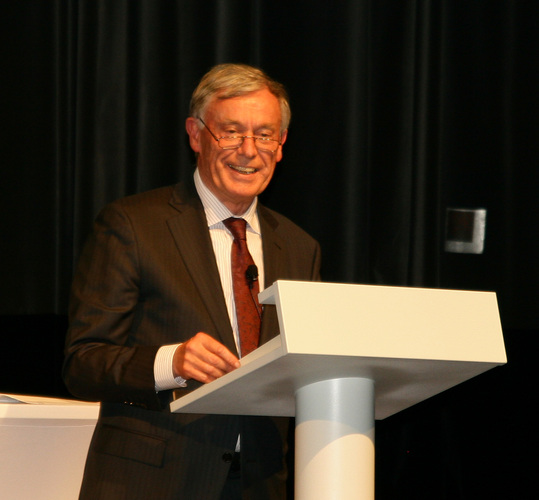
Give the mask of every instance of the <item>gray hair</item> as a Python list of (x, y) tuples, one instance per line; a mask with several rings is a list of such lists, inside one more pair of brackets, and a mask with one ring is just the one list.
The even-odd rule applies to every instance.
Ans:
[(279, 100), (281, 113), (281, 133), (288, 128), (291, 117), (291, 112), (287, 92), (283, 85), (271, 78), (260, 69), (244, 64), (222, 64), (214, 67), (204, 75), (192, 95), (190, 106), (190, 116), (197, 118), (203, 118), (208, 105), (213, 98), (224, 99), (236, 97), (267, 88)]

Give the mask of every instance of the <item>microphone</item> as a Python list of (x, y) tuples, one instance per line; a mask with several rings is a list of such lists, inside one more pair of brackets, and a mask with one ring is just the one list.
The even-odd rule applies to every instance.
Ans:
[(245, 274), (251, 294), (251, 297), (256, 308), (258, 316), (261, 320), (261, 311), (257, 301), (254, 296), (252, 291), (253, 287), (255, 281), (257, 281), (259, 276), (258, 269), (256, 265), (252, 264), (247, 267)]
[(254, 284), (254, 282), (258, 280), (258, 269), (256, 265), (252, 264), (253, 265), (249, 265), (246, 271), (245, 275), (248, 282), (249, 288), (252, 289)]

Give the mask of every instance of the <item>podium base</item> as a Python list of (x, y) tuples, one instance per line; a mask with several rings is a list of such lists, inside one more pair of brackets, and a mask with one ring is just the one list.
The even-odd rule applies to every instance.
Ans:
[(296, 418), (295, 499), (302, 500), (321, 498), (328, 500), (374, 500), (374, 381), (366, 378), (337, 378), (308, 384), (296, 391)]

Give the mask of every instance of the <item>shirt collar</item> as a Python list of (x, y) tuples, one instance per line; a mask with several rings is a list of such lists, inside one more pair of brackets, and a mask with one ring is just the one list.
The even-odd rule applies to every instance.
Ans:
[[(231, 212), (210, 190), (203, 182), (197, 167), (194, 174), (194, 181), (196, 189), (204, 208), (209, 229), (222, 225), (222, 221), (230, 217), (238, 217)], [(260, 226), (257, 211), (257, 205), (258, 199), (256, 196), (253, 201), (245, 213), (239, 216), (245, 219), (249, 229), (260, 235)]]

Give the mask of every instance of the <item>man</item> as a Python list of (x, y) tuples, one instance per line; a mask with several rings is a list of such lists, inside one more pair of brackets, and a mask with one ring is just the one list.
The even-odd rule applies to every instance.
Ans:
[[(237, 368), (241, 354), (231, 266), (233, 237), (225, 222), (230, 216), (246, 219), (248, 249), (258, 269), (260, 289), (278, 279), (319, 280), (320, 254), (318, 243), (284, 217), (258, 204), (257, 197), (267, 186), (281, 157), (290, 117), (288, 101), (283, 87), (259, 70), (245, 65), (222, 65), (211, 69), (193, 93), (186, 129), (198, 160), (193, 182), (162, 188), (116, 201), (105, 208), (97, 218), (92, 235), (84, 248), (73, 284), (64, 373), (65, 383), (75, 397), (103, 402), (88, 456), (81, 493), (82, 499), (166, 499), (285, 498), (287, 419), (214, 415), (171, 414), (169, 407), (174, 392), (188, 392)], [(279, 333), (275, 310), (270, 305), (261, 312), (260, 345)]]

